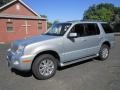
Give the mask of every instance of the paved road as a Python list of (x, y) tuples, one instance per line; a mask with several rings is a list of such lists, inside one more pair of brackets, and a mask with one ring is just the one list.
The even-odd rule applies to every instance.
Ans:
[(31, 74), (31, 73), (26, 74), (21, 72), (11, 72), (7, 66), (7, 63), (5, 59), (6, 52), (5, 52), (8, 47), (6, 44), (6, 46), (0, 45), (0, 90), (120, 90), (120, 36), (117, 36), (116, 39), (117, 43), (115, 48), (114, 48), (110, 54), (110, 57), (105, 61), (90, 60), (76, 64), (72, 65), (68, 67), (63, 68), (57, 71), (56, 75), (52, 78), (48, 80), (36, 80)]

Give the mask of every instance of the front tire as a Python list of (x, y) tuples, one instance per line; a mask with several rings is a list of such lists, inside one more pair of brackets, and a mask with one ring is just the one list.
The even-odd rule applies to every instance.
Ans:
[(42, 80), (48, 79), (55, 75), (57, 68), (57, 63), (55, 57), (54, 57), (51, 55), (47, 54), (43, 54), (43, 55), (38, 56), (33, 63), (32, 68), (33, 75), (37, 78), (37, 79)]
[(107, 59), (109, 57), (109, 53), (110, 47), (107, 45), (103, 44), (100, 49), (99, 54), (99, 58), (98, 56), (99, 60), (101, 60), (102, 61)]

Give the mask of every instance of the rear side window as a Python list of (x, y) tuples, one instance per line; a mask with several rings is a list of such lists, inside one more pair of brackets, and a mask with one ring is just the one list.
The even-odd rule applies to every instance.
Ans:
[(113, 33), (113, 31), (109, 24), (101, 24), (106, 34), (107, 33)]
[(86, 36), (97, 35), (101, 34), (100, 33), (100, 31), (98, 25), (93, 23), (90, 23), (85, 25)]

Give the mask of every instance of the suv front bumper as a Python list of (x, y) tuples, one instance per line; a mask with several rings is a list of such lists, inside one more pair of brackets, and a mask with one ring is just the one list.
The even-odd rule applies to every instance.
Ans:
[(7, 53), (7, 57), (6, 57), (8, 64), (9, 67), (15, 69), (22, 71), (27, 71), (31, 70), (31, 67), (32, 61), (34, 57), (33, 55), (27, 55), (19, 56), (13, 52), (9, 49)]

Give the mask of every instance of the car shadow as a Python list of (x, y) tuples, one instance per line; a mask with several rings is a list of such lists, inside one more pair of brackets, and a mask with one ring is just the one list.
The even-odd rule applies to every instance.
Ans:
[(62, 67), (58, 67), (58, 71), (62, 71), (62, 70), (70, 68), (83, 64), (93, 61), (95, 59), (90, 59), (82, 61), (72, 64)]
[(26, 71), (26, 72), (24, 71), (20, 71), (15, 69), (11, 69), (11, 72), (16, 73), (14, 74), (19, 75), (23, 77), (31, 77), (32, 76), (32, 72), (30, 71)]
[[(95, 59), (90, 59), (86, 60), (79, 62), (69, 65), (62, 67), (58, 67), (58, 71), (60, 71), (70, 68), (83, 64), (93, 61)], [(28, 72), (20, 71), (15, 69), (11, 69), (11, 72), (16, 73), (14, 74), (19, 75), (23, 77), (30, 77), (34, 74), (30, 71)]]

